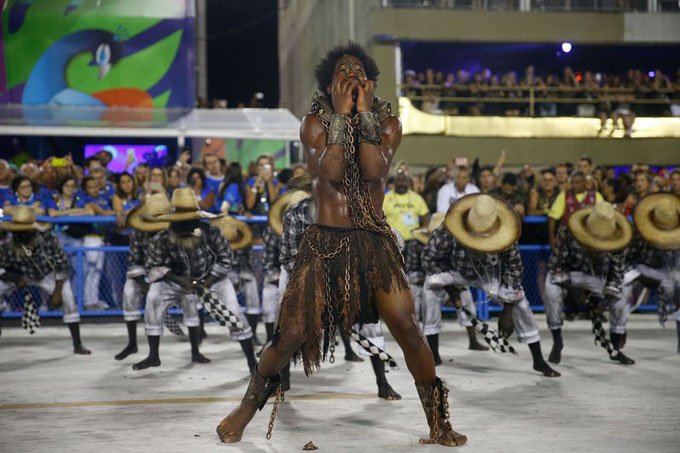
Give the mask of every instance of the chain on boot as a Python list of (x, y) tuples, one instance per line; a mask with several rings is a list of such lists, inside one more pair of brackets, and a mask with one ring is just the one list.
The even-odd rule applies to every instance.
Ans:
[(448, 389), (440, 378), (436, 378), (436, 382), (432, 384), (420, 383), (416, 383), (416, 387), (430, 428), (430, 435), (429, 439), (421, 439), (420, 443), (427, 444), (438, 444), (448, 446), (461, 446), (465, 444), (467, 440), (466, 436), (453, 430), (449, 420)]
[[(252, 375), (246, 392), (239, 407), (233, 410), (218, 426), (216, 430), (219, 437), (224, 443), (231, 443), (240, 441), (245, 428), (255, 414), (257, 410), (262, 410), (269, 398), (277, 391), (277, 403), (280, 398), (280, 380), (279, 376), (273, 378), (267, 379), (260, 376), (256, 369)], [(273, 422), (273, 416), (270, 422), (269, 438)], [(277, 409), (275, 404), (273, 415), (274, 417)]]

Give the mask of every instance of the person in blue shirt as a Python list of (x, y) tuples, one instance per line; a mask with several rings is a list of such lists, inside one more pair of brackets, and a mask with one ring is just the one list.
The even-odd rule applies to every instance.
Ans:
[(8, 162), (4, 159), (0, 159), (0, 207), (3, 207), (5, 203), (8, 199), (12, 192), (11, 185), (11, 175), (10, 166)]
[(220, 207), (220, 212), (227, 214), (243, 214), (245, 211), (243, 192), (243, 172), (240, 164), (234, 162), (229, 165), (224, 182), (220, 190), (218, 198)]
[(215, 154), (206, 154), (203, 159), (203, 166), (205, 173), (205, 185), (217, 195), (225, 179), (225, 175), (222, 169), (222, 162)]
[(269, 213), (269, 208), (279, 195), (281, 186), (275, 175), (273, 160), (270, 156), (262, 155), (257, 159), (257, 175), (252, 177), (248, 180), (245, 201), (247, 210), (256, 215), (263, 215)]
[[(103, 310), (109, 308), (109, 305), (99, 299), (99, 285), (104, 264), (104, 252), (98, 251), (85, 252), (85, 269), (84, 308), (87, 310)], [(86, 176), (82, 182), (82, 188), (84, 195), (80, 196), (78, 200), (78, 208), (90, 207), (96, 215), (110, 216), (115, 214), (111, 205), (111, 200), (101, 194), (99, 185), (95, 179), (91, 176)], [(104, 244), (104, 240), (107, 230), (106, 225), (98, 224), (90, 224), (84, 237), (83, 244), (84, 247), (100, 247)]]
[(206, 184), (206, 179), (205, 174), (201, 169), (195, 168), (187, 174), (187, 183), (194, 191), (199, 201), (199, 205), (201, 209), (212, 213), (216, 213), (220, 211), (215, 208), (215, 203), (216, 193), (211, 190)]
[(4, 204), (4, 208), (5, 214), (12, 215), (14, 211), (13, 207), (21, 205), (33, 207), (36, 215), (43, 215), (45, 212), (44, 207), (35, 193), (35, 184), (28, 177), (20, 175), (13, 179), (11, 185), (12, 192)]

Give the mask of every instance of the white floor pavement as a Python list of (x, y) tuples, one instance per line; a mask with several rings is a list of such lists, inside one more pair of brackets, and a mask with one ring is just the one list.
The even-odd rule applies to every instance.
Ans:
[[(3, 328), (0, 346), (0, 452), (171, 452), (192, 453), (215, 452), (295, 452), (311, 441), (325, 452), (418, 452), (445, 451), (443, 447), (419, 445), (418, 439), (427, 433), (424, 417), (410, 376), (395, 342), (388, 338), (388, 349), (402, 366), (388, 373), (388, 379), (404, 399), (394, 402), (379, 400), (370, 363), (347, 363), (341, 358), (307, 380), (299, 368), (292, 371), (292, 387), (279, 411), (271, 441), (264, 439), (272, 404), (256, 416), (239, 444), (221, 445), (214, 428), (239, 400), (247, 384), (246, 364), (238, 344), (229, 340), (219, 326), (209, 326), (202, 352), (214, 362), (203, 366), (190, 364), (188, 340), (166, 334), (161, 343), (162, 367), (143, 371), (132, 371), (131, 364), (145, 356), (147, 348), (140, 325), (140, 353), (119, 363), (112, 358), (126, 343), (125, 326), (121, 324), (82, 325), (84, 344), (94, 351), (92, 356), (73, 356), (66, 327), (43, 327), (32, 337), (19, 328)], [(564, 377), (549, 380), (532, 371), (529, 349), (519, 344), (519, 356), (468, 351), (465, 333), (454, 321), (447, 321), (439, 343), (444, 364), (436, 369), (451, 389), (451, 412), (455, 429), (468, 435), (469, 444), (459, 450), (467, 452), (680, 452), (680, 355), (676, 351), (676, 332), (673, 324), (663, 331), (653, 315), (635, 315), (631, 317), (626, 353), (638, 362), (629, 368), (610, 361), (604, 350), (595, 346), (588, 321), (577, 321), (565, 324), (563, 362), (558, 368)], [(545, 355), (552, 344), (548, 331), (543, 331)]]

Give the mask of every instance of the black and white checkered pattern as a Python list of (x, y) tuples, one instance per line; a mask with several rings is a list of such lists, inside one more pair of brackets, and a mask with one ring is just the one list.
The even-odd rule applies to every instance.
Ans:
[(177, 336), (184, 336), (185, 334), (181, 327), (175, 318), (168, 313), (167, 312), (164, 318), (164, 324), (168, 329), (172, 333)]
[(587, 300), (590, 307), (590, 316), (592, 324), (592, 332), (595, 336), (594, 343), (599, 346), (605, 349), (611, 357), (613, 351), (613, 347), (607, 336), (602, 323), (605, 321), (603, 314), (597, 309), (598, 301), (596, 298), (591, 297)]
[(355, 340), (361, 347), (371, 355), (378, 357), (381, 361), (389, 363), (390, 367), (394, 368), (398, 366), (396, 362), (392, 356), (369, 340), (369, 339), (362, 335), (354, 329), (350, 329), (350, 334), (351, 338)]
[(474, 328), (483, 335), (485, 341), (494, 352), (500, 352), (505, 353), (509, 352), (513, 354), (517, 354), (516, 350), (509, 343), (506, 338), (502, 337), (497, 333), (486, 323), (482, 321), (466, 308), (459, 305), (458, 309), (463, 310), (469, 318)]
[(197, 294), (201, 300), (202, 304), (212, 318), (216, 320), (221, 326), (226, 326), (228, 325), (232, 328), (240, 330), (245, 328), (244, 324), (240, 321), (236, 315), (232, 312), (206, 289), (201, 288), (197, 290)]
[(35, 333), (37, 329), (41, 326), (40, 319), (39, 315), (36, 308), (33, 297), (29, 289), (23, 289), (24, 306), (24, 310), (21, 321), (22, 327), (23, 328), (28, 331), (31, 335)]

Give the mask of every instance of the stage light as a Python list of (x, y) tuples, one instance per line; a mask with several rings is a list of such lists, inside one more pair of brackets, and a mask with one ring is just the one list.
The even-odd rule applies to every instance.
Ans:
[(568, 42), (564, 42), (563, 44), (562, 42), (561, 48), (564, 53), (569, 53), (572, 49), (572, 44)]
[(648, 75), (650, 78), (654, 78), (656, 74), (655, 75), (655, 71), (650, 71), (649, 70)]

